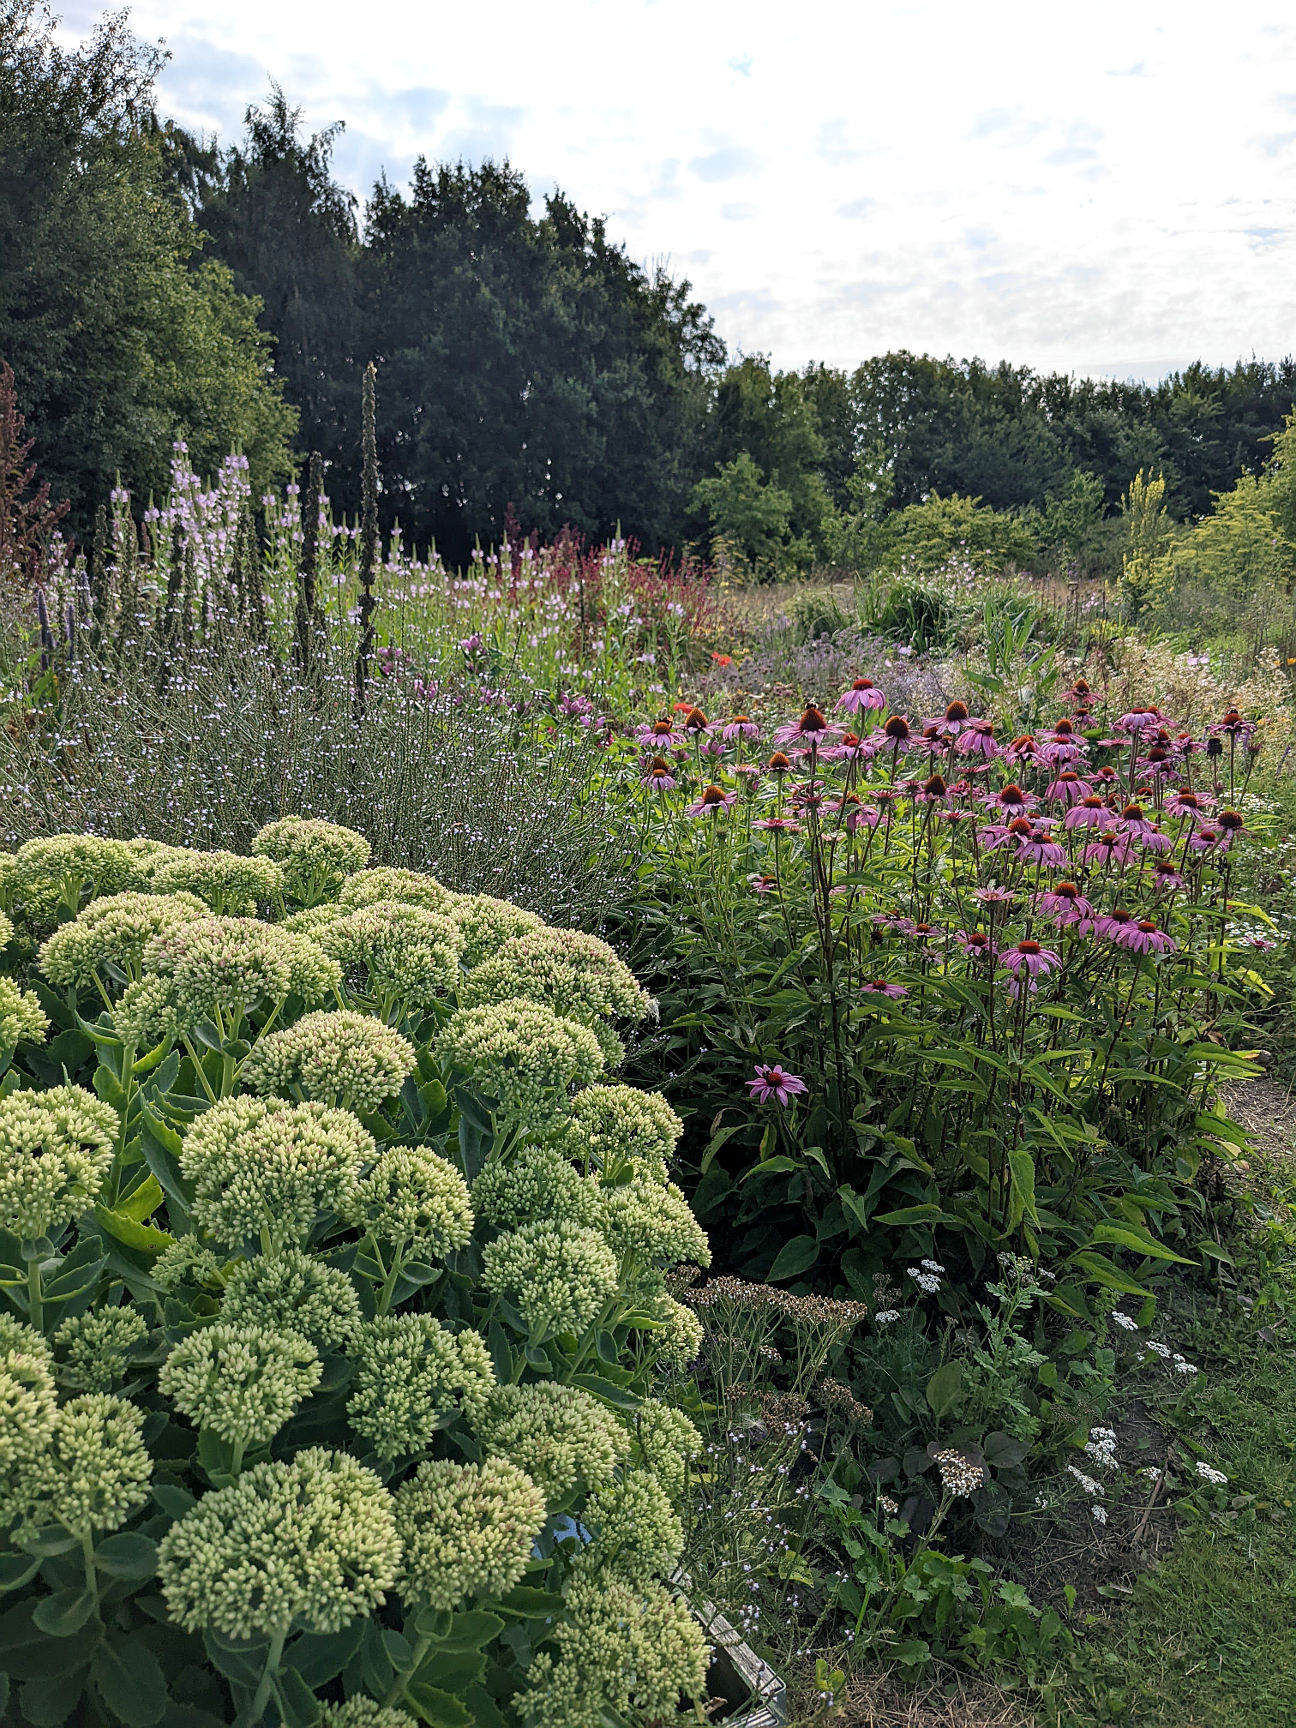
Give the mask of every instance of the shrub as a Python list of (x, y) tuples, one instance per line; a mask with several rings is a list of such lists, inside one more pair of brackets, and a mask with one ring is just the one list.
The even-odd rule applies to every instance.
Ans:
[[(562, 1693), (572, 1728), (657, 1714), (682, 1692), (701, 1697), (708, 1658), (698, 1625), (660, 1580), (677, 1565), (691, 1426), (650, 1397), (662, 1369), (679, 1374), (681, 1325), (664, 1276), (679, 1255), (706, 1259), (706, 1241), (665, 1171), (680, 1125), (662, 1100), (596, 1081), (617, 1044), (613, 1022), (643, 1014), (642, 992), (609, 948), (541, 924), (463, 965), (459, 920), (480, 922), (478, 904), (412, 872), (365, 871), (357, 835), (277, 819), (238, 872), (228, 853), (190, 856), (171, 893), (113, 889), (102, 841), (22, 849), (0, 874), (13, 915), (11, 955), (33, 957), (12, 1026), (13, 1063), (0, 1089), (0, 1519), (7, 1534), (2, 1662), (12, 1684), (4, 1719), (26, 1728), (75, 1717), (149, 1727), (172, 1716), (243, 1724), (540, 1722)], [(321, 942), (360, 919), (433, 924), (438, 962), (381, 991), (383, 1018), (372, 1013), (378, 959), (348, 937), (332, 960), (310, 935), (248, 914), (210, 914), (180, 881), (205, 891), (218, 879), (239, 896), (310, 904)], [(579, 1224), (549, 1205), (563, 1181), (584, 1200)]]

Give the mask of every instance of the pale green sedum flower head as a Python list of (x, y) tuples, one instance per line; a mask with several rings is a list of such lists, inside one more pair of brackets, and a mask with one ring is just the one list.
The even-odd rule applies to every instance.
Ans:
[(49, 1020), (35, 992), (22, 989), (8, 977), (0, 976), (0, 1053), (11, 1052), (21, 1042), (43, 1044), (49, 1028)]
[(459, 983), (462, 937), (451, 919), (417, 905), (378, 901), (322, 925), (315, 939), (342, 967), (350, 994), (378, 1005), (385, 1015), (400, 1007), (426, 1008), (452, 997)]
[(702, 1439), (696, 1427), (684, 1413), (655, 1399), (646, 1399), (630, 1420), (638, 1452), (674, 1504), (678, 1504), (684, 1494), (689, 1461), (702, 1453)]
[(463, 965), (471, 969), (498, 951), (505, 942), (515, 937), (546, 928), (543, 920), (536, 914), (505, 900), (488, 895), (470, 894), (455, 897), (451, 914), (463, 937)]
[(229, 1640), (287, 1633), (294, 1625), (329, 1634), (382, 1606), (397, 1576), (401, 1553), (390, 1496), (378, 1477), (347, 1454), (311, 1447), (289, 1462), (260, 1463), (245, 1471), (233, 1485), (207, 1494), (164, 1536), (159, 1549), (159, 1578), (171, 1618), (186, 1631), (209, 1628)]
[(322, 820), (290, 816), (266, 824), (253, 839), (252, 852), (272, 859), (282, 867), (286, 894), (309, 905), (334, 896), (352, 874), (364, 869), (370, 858), (370, 844), (360, 832)]
[(572, 1086), (590, 1083), (603, 1069), (603, 1054), (591, 1030), (557, 1015), (540, 1003), (517, 999), (456, 1012), (445, 1026), (439, 1041), (440, 1055), (452, 1066), (470, 1075), (481, 1091), (497, 1101), (503, 1113), (535, 1125), (565, 1114)]
[(608, 1710), (636, 1721), (670, 1721), (677, 1715), (680, 1695), (699, 1701), (706, 1699), (710, 1651), (688, 1606), (655, 1583), (639, 1591), (587, 1564), (569, 1585), (566, 1616), (552, 1629), (553, 1654), (544, 1650), (529, 1668), (526, 1690), (513, 1701), (533, 1728), (604, 1728)]
[(684, 1125), (662, 1094), (642, 1091), (625, 1085), (593, 1085), (577, 1093), (570, 1106), (570, 1120), (564, 1125), (561, 1144), (572, 1158), (602, 1172), (631, 1162), (640, 1176), (663, 1183), (667, 1182), (669, 1165)]
[(648, 1013), (649, 999), (630, 970), (607, 943), (585, 932), (546, 927), (511, 938), (472, 969), (459, 995), (465, 1007), (521, 998), (542, 1002), (559, 1014), (588, 1024), (602, 1017), (639, 1021)]
[(16, 1518), (27, 1516), (32, 1502), (32, 1473), (37, 1460), (49, 1452), (58, 1412), (49, 1345), (39, 1332), (8, 1315), (0, 1315), (0, 1530), (8, 1527)]
[(482, 1593), (500, 1596), (521, 1580), (535, 1540), (546, 1520), (545, 1499), (529, 1477), (506, 1460), (492, 1457), (480, 1465), (462, 1465), (446, 1460), (425, 1462), (395, 1493), (396, 1521), (404, 1552), (399, 1591), (406, 1602), (444, 1610), (456, 1608), (466, 1597)]
[(208, 851), (186, 851), (164, 863), (152, 872), (155, 891), (164, 894), (181, 891), (195, 894), (217, 915), (254, 916), (259, 901), (269, 901), (283, 896), (286, 878), (280, 866), (267, 857), (248, 857), (222, 850)]
[(66, 834), (33, 839), (22, 844), (14, 855), (8, 885), (10, 897), (28, 926), (47, 928), (57, 920), (61, 908), (75, 914), (88, 891), (89, 897), (113, 893), (130, 885), (137, 864), (126, 844), (86, 834)]
[(339, 894), (339, 905), (346, 910), (355, 910), (380, 902), (394, 902), (417, 906), (438, 913), (448, 913), (460, 898), (429, 874), (396, 867), (380, 866), (354, 875), (344, 885)]
[(85, 985), (96, 980), (106, 989), (115, 970), (132, 983), (142, 975), (145, 951), (152, 940), (179, 924), (209, 917), (208, 907), (195, 895), (179, 892), (169, 895), (128, 891), (94, 900), (72, 921), (63, 925), (42, 943), (38, 959), (48, 981), (61, 988)]
[(580, 1334), (595, 1321), (617, 1292), (618, 1264), (602, 1235), (596, 1230), (559, 1220), (539, 1221), (500, 1236), (483, 1250), (483, 1281), (487, 1289), (510, 1300), (517, 1307), (535, 1343), (564, 1332)]
[(595, 1535), (589, 1553), (604, 1568), (634, 1587), (642, 1588), (675, 1565), (684, 1547), (683, 1525), (664, 1486), (653, 1473), (639, 1469), (592, 1496), (581, 1517)]
[(199, 1288), (216, 1286), (220, 1282), (221, 1262), (212, 1250), (194, 1235), (186, 1235), (179, 1238), (161, 1252), (152, 1265), (151, 1277), (165, 1293), (174, 1294), (186, 1284)]
[(321, 1213), (345, 1214), (353, 1207), (361, 1169), (375, 1157), (375, 1142), (353, 1114), (314, 1103), (291, 1104), (279, 1099), (257, 1099), (244, 1096), (220, 1101), (195, 1120), (187, 1132), (180, 1155), (181, 1173), (196, 1186), (192, 1214), (203, 1229), (230, 1247), (259, 1238), (266, 1249), (304, 1241)]
[(403, 1710), (382, 1705), (365, 1696), (355, 1696), (342, 1703), (327, 1703), (322, 1706), (319, 1728), (419, 1728), (415, 1719)]
[(341, 985), (341, 971), (311, 939), (250, 918), (214, 916), (179, 924), (153, 938), (144, 950), (145, 967), (170, 980), (174, 1009), (185, 1027), (221, 1016), (242, 1016), (263, 1002), (280, 1003), (293, 993), (309, 1005), (322, 1000)]
[(148, 1499), (153, 1464), (141, 1435), (146, 1412), (124, 1399), (109, 1393), (89, 1393), (72, 1399), (59, 1409), (48, 1445), (33, 1459), (27, 1482), (36, 1505), (30, 1520), (35, 1523), (58, 1522), (70, 1531), (103, 1533), (115, 1530)]
[(551, 1506), (571, 1495), (611, 1483), (615, 1469), (628, 1452), (629, 1436), (616, 1418), (585, 1391), (548, 1380), (520, 1386), (501, 1386), (491, 1393), (472, 1428), (488, 1454), (505, 1457), (533, 1480)]
[(664, 1324), (650, 1334), (658, 1349), (660, 1365), (676, 1372), (683, 1372), (695, 1361), (701, 1350), (704, 1334), (702, 1323), (693, 1310), (669, 1295), (661, 1294), (655, 1299), (655, 1314)]
[(320, 1349), (343, 1347), (355, 1340), (363, 1320), (356, 1288), (344, 1273), (295, 1247), (288, 1247), (272, 1257), (257, 1256), (236, 1266), (229, 1275), (221, 1308), (221, 1320), (233, 1329), (258, 1328), (281, 1332), (296, 1332)]
[(707, 1268), (711, 1258), (707, 1237), (695, 1219), (682, 1192), (674, 1184), (663, 1185), (637, 1177), (629, 1182), (602, 1188), (599, 1226), (622, 1266), (633, 1265), (643, 1268), (660, 1268), (687, 1261)]
[(583, 1177), (561, 1153), (549, 1146), (525, 1146), (512, 1156), (489, 1158), (473, 1185), (473, 1202), (480, 1215), (497, 1227), (512, 1228), (539, 1220), (558, 1218), (582, 1225), (596, 1225), (600, 1215), (600, 1194), (595, 1180)]
[(395, 1146), (383, 1151), (362, 1181), (346, 1214), (347, 1220), (407, 1259), (435, 1261), (467, 1245), (475, 1223), (468, 1187), (456, 1166), (428, 1146)]
[(196, 1427), (209, 1430), (229, 1445), (256, 1446), (268, 1443), (320, 1381), (322, 1366), (314, 1346), (300, 1334), (232, 1324), (225, 1321), (192, 1332), (174, 1348), (159, 1372), (158, 1387)]
[(143, 1316), (136, 1307), (94, 1308), (64, 1320), (54, 1332), (54, 1344), (59, 1357), (58, 1378), (63, 1385), (90, 1392), (108, 1392), (124, 1380), (130, 1371), (128, 1359), (130, 1351), (147, 1337), (148, 1329)]
[(19, 1091), (0, 1101), (0, 1226), (29, 1242), (57, 1234), (92, 1204), (112, 1161), (118, 1122), (115, 1110), (81, 1088), (68, 1085), (41, 1092)]
[(245, 1084), (258, 1092), (300, 1097), (356, 1110), (373, 1111), (398, 1091), (417, 1061), (414, 1045), (374, 1016), (346, 1010), (309, 1013), (291, 1026), (263, 1037), (245, 1062), (241, 1075)]
[(430, 1315), (410, 1313), (377, 1318), (362, 1329), (357, 1348), (357, 1365), (347, 1409), (350, 1425), (384, 1459), (416, 1454), (426, 1449), (436, 1431), (461, 1409), (472, 1420), (495, 1385), (494, 1368), (484, 1339), (472, 1329), (454, 1335)]

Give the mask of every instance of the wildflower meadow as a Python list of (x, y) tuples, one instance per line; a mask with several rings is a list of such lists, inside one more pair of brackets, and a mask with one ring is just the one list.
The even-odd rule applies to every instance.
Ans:
[[(1284, 1558), (1284, 1462), (1247, 1439), (1232, 1373), (1281, 1391), (1295, 1237), (1281, 1155), (1266, 1158), (1248, 1102), (1292, 1061), (1290, 693), (1282, 655), (1173, 641), (1098, 588), (1088, 597), (958, 559), (789, 592), (763, 608), (706, 558), (510, 530), (455, 568), (378, 531), (373, 375), (363, 394), (364, 499), (356, 517), (333, 509), (319, 461), (257, 498), (240, 456), (206, 479), (177, 442), (168, 493), (145, 504), (119, 484), (85, 548), (43, 527), (36, 570), (3, 588), (0, 909), (0, 1715), (22, 1728), (598, 1728), (892, 1721), (930, 1689), (1059, 1727), (1162, 1720), (1145, 1650), (1170, 1647), (1158, 1613), (1200, 1614), (1207, 1549)], [(1160, 1609), (1142, 1593), (1152, 1567), (1182, 1581)]]

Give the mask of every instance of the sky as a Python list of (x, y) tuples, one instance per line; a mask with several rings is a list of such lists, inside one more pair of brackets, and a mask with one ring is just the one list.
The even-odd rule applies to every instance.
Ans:
[[(819, 360), (846, 368), (888, 348), (1016, 361), (1040, 369), (1154, 378), (1191, 360), (1280, 359), (1296, 347), (1296, 7), (1262, 0), (1234, 14), (1215, 0), (1089, 0), (1083, 8), (1006, 0), (581, 0), (360, 0), (136, 0), (129, 15), (137, 34), (169, 48), (158, 104), (185, 125), (234, 139), (246, 108), (279, 82), (311, 131), (344, 119), (334, 170), (363, 197), (380, 171), (403, 185), (413, 160), (510, 159), (539, 199), (557, 185), (638, 259), (689, 278), (731, 350), (766, 353), (779, 368)], [(69, 36), (89, 32), (101, 7), (54, 0)]]

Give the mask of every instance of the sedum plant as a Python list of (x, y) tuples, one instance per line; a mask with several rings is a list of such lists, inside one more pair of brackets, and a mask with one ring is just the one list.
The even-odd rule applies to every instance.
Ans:
[(416, 872), (367, 868), (367, 846), (353, 831), (287, 818), (262, 831), (249, 859), (63, 836), (0, 862), (11, 976), (0, 984), (0, 1560), (0, 1718), (21, 1728), (91, 1725), (285, 1728), (606, 1728), (702, 1714), (709, 1658), (698, 1623), (672, 1589), (695, 1428), (656, 1395), (697, 1351), (698, 1323), (665, 1289), (676, 1261), (707, 1262), (707, 1242), (667, 1170), (681, 1124), (664, 1100), (613, 1082), (622, 1028), (644, 1018), (649, 1002), (612, 950), (486, 896), (458, 895)]

